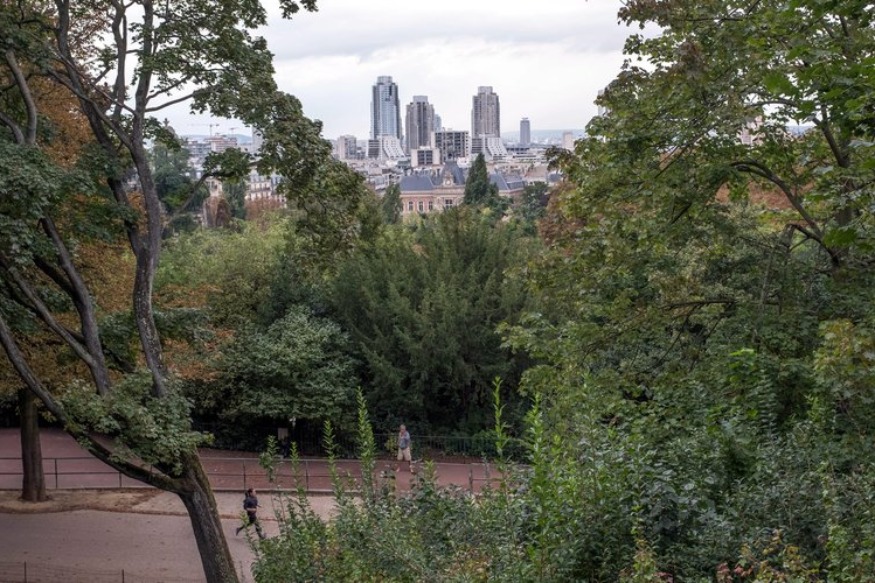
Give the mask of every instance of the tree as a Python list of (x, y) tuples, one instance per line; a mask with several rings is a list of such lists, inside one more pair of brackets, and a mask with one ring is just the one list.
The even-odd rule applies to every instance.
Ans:
[[(75, 111), (75, 99), (64, 91), (59, 91), (49, 83), (36, 78), (33, 82), (33, 100), (38, 104), (43, 116), (43, 131), (39, 137), (48, 157), (55, 163), (62, 166), (70, 166), (82, 153), (85, 144), (80, 137), (87, 132), (85, 119)], [(17, 376), (10, 370), (2, 376), (11, 379), (2, 383), (7, 390), (18, 393), (18, 405), (21, 433), (23, 478), (22, 483), (22, 499), (26, 501), (41, 501), (47, 499), (40, 445), (38, 415), (38, 404)], [(52, 340), (51, 335), (41, 334), (37, 329), (27, 326), (26, 316), (16, 318), (17, 322), (29, 330), (26, 350), (38, 360), (37, 367), (42, 374), (54, 380), (63, 377), (71, 368), (64, 363), (63, 352)], [(0, 92), (0, 111), (13, 111), (21, 105), (20, 99), (10, 91)], [(0, 296), (12, 303), (8, 288), (0, 288)], [(5, 357), (0, 363), (0, 368), (7, 369)]]
[(352, 399), (355, 382), (353, 362), (349, 354), (348, 340), (337, 324), (327, 319), (313, 316), (305, 306), (293, 306), (284, 317), (271, 324), (266, 330), (252, 328), (242, 331), (224, 351), (218, 365), (219, 372), (216, 384), (222, 395), (216, 410), (221, 417), (239, 420), (264, 419), (285, 423), (288, 419), (313, 420), (319, 426), (324, 420), (339, 419)]
[(192, 342), (175, 342), (172, 356), (198, 419), (218, 422), (213, 433), (217, 441), (239, 447), (245, 443), (257, 445), (264, 436), (264, 429), (294, 418), (320, 426), (325, 419), (338, 422), (357, 382), (348, 339), (336, 323), (325, 317), (325, 295), (311, 289), (323, 275), (309, 273), (301, 267), (304, 256), (296, 250), (305, 243), (305, 237), (296, 233), (291, 216), (277, 216), (267, 223), (244, 222), (235, 230), (204, 229), (174, 238), (167, 246), (156, 280), (156, 303), (162, 313), (181, 304), (198, 317), (201, 326)]
[[(580, 470), (583, 483), (614, 463), (615, 478), (602, 486), (600, 504), (611, 509), (639, 509), (637, 523), (606, 527), (601, 539), (633, 544), (632, 529), (646, 535), (660, 565), (682, 578), (703, 577), (718, 564), (736, 562), (745, 548), (763, 548), (762, 529), (775, 531), (813, 565), (822, 561), (841, 571), (840, 555), (825, 555), (822, 540), (836, 532), (856, 533), (843, 541), (864, 541), (872, 530), (846, 511), (858, 504), (868, 507), (855, 484), (872, 482), (871, 452), (860, 445), (875, 429), (869, 421), (870, 402), (860, 397), (867, 373), (847, 367), (871, 342), (872, 303), (871, 184), (871, 72), (856, 65), (873, 57), (874, 38), (868, 2), (702, 2), (644, 0), (626, 3), (619, 13), (627, 23), (660, 26), (661, 35), (629, 37), (627, 53), (648, 63), (639, 67), (631, 59), (600, 100), (609, 113), (594, 119), (574, 152), (556, 158), (570, 183), (550, 204), (548, 220), (562, 227), (550, 230), (549, 251), (529, 271), (539, 311), (528, 314), (510, 340), (547, 363), (526, 372), (523, 388), (541, 395), (553, 425), (572, 442), (584, 444), (575, 454), (592, 461)], [(848, 572), (868, 561), (865, 545), (847, 542)], [(594, 557), (598, 548), (586, 533), (576, 532), (581, 558)], [(778, 509), (772, 501), (793, 501)]]
[(210, 193), (203, 184), (203, 180), (197, 181), (193, 179), (193, 169), (189, 166), (189, 151), (173, 140), (164, 142), (158, 140), (149, 152), (150, 164), (153, 171), (157, 195), (164, 205), (170, 218), (165, 229), (165, 236), (181, 230), (190, 230), (196, 224), (191, 215), (203, 202)]
[(535, 226), (540, 219), (544, 216), (549, 200), (549, 185), (545, 182), (537, 182), (535, 183), (526, 185), (520, 200), (514, 211), (514, 215), (519, 217), (525, 224)]
[[(266, 23), (266, 15), (259, 3), (188, 0), (170, 10), (150, 0), (109, 5), (18, 1), (0, 6), (0, 30), (4, 39), (2, 134), (0, 273), (11, 300), (0, 303), (0, 343), (17, 374), (65, 429), (98, 458), (128, 476), (179, 495), (188, 511), (208, 582), (238, 580), (208, 481), (195, 451), (202, 437), (191, 430), (187, 403), (180, 396), (165, 362), (152, 299), (152, 288), (161, 247), (163, 210), (145, 145), (147, 139), (172, 140), (152, 116), (170, 105), (189, 100), (194, 111), (240, 119), (266, 136), (261, 167), (276, 169), (286, 178), (286, 193), (303, 197), (319, 169), (326, 163), (328, 146), (319, 136), (320, 125), (304, 118), (297, 100), (276, 90), (270, 56), (263, 39), (251, 36), (248, 31)], [(122, 231), (134, 258), (131, 310), (137, 335), (139, 373), (114, 370), (99, 321), (100, 307), (81, 272), (76, 243), (80, 238), (103, 237), (109, 240)], [(75, 96), (78, 111), (87, 121), (92, 145), (76, 166), (62, 167), (46, 156), (40, 102), (34, 98), (37, 79)], [(56, 336), (89, 372), (62, 394), (50, 391), (22, 350), (22, 314)], [(315, 11), (314, 0), (280, 2), (286, 18), (303, 8)]]
[[(814, 1), (744, 3), (724, 1), (695, 5), (681, 0), (629, 1), (618, 16), (629, 25), (653, 23), (663, 29), (659, 36), (632, 35), (626, 42), (627, 62), (599, 100), (609, 113), (594, 119), (589, 128), (590, 139), (580, 143), (577, 154), (600, 150), (608, 156), (599, 162), (616, 171), (612, 185), (629, 196), (648, 195), (654, 204), (663, 204), (672, 222), (712, 201), (723, 186), (735, 198), (746, 197), (758, 189), (768, 188), (780, 195), (796, 214), (786, 225), (808, 245), (814, 245), (829, 256), (834, 267), (843, 264), (848, 243), (864, 238), (871, 228), (870, 213), (863, 212), (871, 200), (872, 169), (865, 163), (872, 155), (872, 81), (870, 68), (864, 65), (875, 50), (868, 2), (857, 0), (822, 3)], [(650, 195), (653, 184), (675, 184), (668, 196)], [(578, 181), (594, 168), (578, 166)]]
[(383, 219), (386, 224), (396, 224), (401, 221), (402, 209), (402, 203), (400, 195), (400, 186), (397, 184), (393, 184), (388, 187), (383, 195), (380, 205)]
[(233, 218), (242, 220), (246, 218), (245, 200), (246, 188), (245, 180), (235, 180), (226, 182), (223, 189), (223, 194), (229, 205), (231, 215)]
[(477, 157), (471, 167), (466, 181), (463, 202), (470, 205), (491, 207), (498, 199), (499, 195), (497, 186), (491, 183), (483, 154), (481, 153)]
[[(332, 298), (337, 319), (350, 334), (364, 362), (364, 391), (382, 427), (392, 426), (399, 417), (436, 430), (476, 432), (487, 428), (492, 383), (496, 375), (506, 379), (506, 394), (512, 395), (526, 355), (509, 353), (503, 346), (496, 328), (505, 321), (515, 321), (527, 298), (508, 270), (528, 256), (527, 242), (512, 226), (500, 224), (494, 226), (473, 210), (463, 208), (424, 219), (415, 229), (401, 225), (386, 230), (372, 247), (365, 248), (343, 263), (333, 284)], [(513, 407), (520, 401), (512, 398)]]

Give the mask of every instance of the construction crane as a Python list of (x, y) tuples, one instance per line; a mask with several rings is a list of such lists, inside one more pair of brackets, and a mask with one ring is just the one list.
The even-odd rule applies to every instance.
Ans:
[(219, 127), (220, 124), (216, 123), (211, 123), (207, 124), (188, 124), (191, 126), (196, 126), (201, 127), (208, 126), (209, 128), (209, 134), (211, 138), (213, 135), (213, 128), (215, 127)]

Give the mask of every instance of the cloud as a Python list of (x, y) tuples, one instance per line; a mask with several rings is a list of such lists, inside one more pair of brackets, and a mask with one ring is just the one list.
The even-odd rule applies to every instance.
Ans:
[(300, 98), (306, 114), (323, 122), (324, 134), (329, 140), (348, 133), (367, 139), (371, 89), (378, 75), (391, 75), (398, 85), (403, 108), (414, 95), (427, 95), (448, 128), (469, 129), (471, 100), (479, 85), (491, 85), (501, 98), (503, 131), (517, 130), (520, 117), (530, 117), (533, 129), (582, 129), (596, 111), (593, 101), (598, 91), (615, 77), (622, 63), (622, 46), (631, 30), (617, 24), (618, 2), (603, 0), (549, 0), (536, 4), (488, 0), (442, 0), (441, 4), (395, 0), (320, 0), (318, 13), (299, 13), (291, 21), (281, 20), (276, 4), (269, 7), (269, 26), (260, 30), (274, 54), (279, 88)]
[(420, 3), (383, 0), (348, 2), (337, 0), (324, 3), (320, 13), (302, 15), (291, 21), (284, 21), (276, 15), (270, 19), (269, 27), (261, 31), (278, 57), (284, 59), (323, 56), (357, 55), (364, 58), (384, 48), (441, 40), (451, 42), (477, 38), (489, 43), (531, 43), (560, 42), (576, 39), (587, 39), (588, 51), (601, 52), (617, 51), (625, 35), (616, 23), (616, 7), (604, 2), (591, 2), (552, 0), (532, 9), (532, 5), (483, 0), (476, 3), (459, 0), (445, 1), (437, 8)]

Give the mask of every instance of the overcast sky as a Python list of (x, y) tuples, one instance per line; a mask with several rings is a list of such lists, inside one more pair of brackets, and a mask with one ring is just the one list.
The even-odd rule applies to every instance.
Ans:
[[(379, 75), (391, 75), (398, 86), (403, 114), (413, 95), (426, 95), (447, 128), (470, 131), (471, 100), (479, 85), (491, 85), (500, 98), (502, 132), (518, 131), (520, 118), (529, 117), (532, 129), (582, 129), (597, 110), (593, 103), (598, 91), (615, 77), (623, 61), (622, 49), (625, 38), (633, 31), (617, 23), (618, 0), (542, 0), (535, 2), (496, 0), (443, 0), (437, 3), (412, 0), (320, 0), (318, 13), (300, 13), (291, 21), (283, 21), (275, 10), (267, 28), (261, 31), (274, 55), (278, 86), (301, 99), (306, 115), (323, 121), (323, 136), (331, 140), (348, 133), (365, 140), (368, 136), (371, 88)], [(169, 119), (181, 134), (207, 134), (206, 118), (189, 118), (181, 110)], [(213, 132), (231, 132), (235, 122), (223, 121)]]

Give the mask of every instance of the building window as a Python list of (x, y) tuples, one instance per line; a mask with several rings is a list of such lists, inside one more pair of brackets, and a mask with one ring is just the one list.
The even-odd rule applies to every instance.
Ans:
[(430, 212), (434, 210), (434, 203), (433, 201), (429, 201), (428, 204), (428, 209)]
[(448, 208), (454, 206), (454, 202), (453, 199), (452, 199), (446, 198), (448, 199), (444, 199), (444, 207)]
[(408, 211), (411, 212), (414, 210), (414, 205), (413, 201), (408, 201)]
[(423, 201), (419, 201), (418, 204), (418, 208), (419, 212), (423, 212), (424, 210), (424, 206)]

